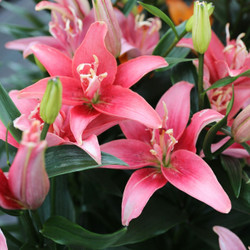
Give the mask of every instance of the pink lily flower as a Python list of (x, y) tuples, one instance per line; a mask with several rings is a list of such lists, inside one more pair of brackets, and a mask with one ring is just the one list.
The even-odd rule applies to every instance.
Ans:
[(0, 230), (0, 249), (3, 250), (8, 250), (7, 243), (6, 244), (6, 239), (1, 229)]
[(29, 130), (24, 132), (20, 146), (12, 164), (10, 168), (9, 173), (5, 175), (1, 169), (0, 170), (1, 187), (0, 190), (0, 206), (6, 209), (37, 209), (43, 202), (49, 190), (49, 185), (50, 187), (48, 176), (46, 172), (44, 154), (47, 145), (46, 141), (40, 141), (40, 123), (36, 120), (32, 125)]
[[(97, 135), (102, 132), (106, 129), (116, 124), (117, 120), (115, 124), (110, 120), (103, 122), (102, 130), (96, 125), (92, 123), (91, 125), (91, 130), (90, 132), (87, 126), (86, 131), (82, 137), (82, 143), (78, 144), (72, 132), (71, 131), (69, 122), (70, 118), (70, 110), (72, 107), (63, 105), (56, 119), (52, 125), (51, 123), (46, 139), (49, 148), (50, 147), (65, 144), (73, 144), (81, 148), (91, 156), (97, 163), (101, 164), (101, 156), (100, 147), (98, 142)], [(9, 93), (9, 95), (21, 114), (14, 122), (14, 126), (22, 131), (30, 130), (29, 129), (34, 121), (38, 121), (41, 123), (40, 130), (42, 130), (44, 123), (40, 116), (40, 101), (35, 99), (18, 99), (18, 90), (14, 90)], [(19, 145), (15, 139), (8, 132), (8, 143), (15, 147), (19, 148)], [(5, 140), (6, 133), (6, 129), (4, 125), (0, 122), (0, 139)]]
[[(250, 54), (247, 50), (245, 45), (241, 39), (245, 34), (240, 34), (236, 40), (230, 40), (229, 29), (229, 23), (226, 27), (227, 41), (226, 47), (223, 45), (214, 32), (212, 32), (212, 38), (209, 46), (204, 58), (204, 88), (206, 89), (211, 86), (218, 80), (227, 76), (231, 76), (232, 77), (244, 72), (250, 68)], [(246, 77), (241, 77), (233, 82), (234, 86), (234, 103), (228, 118), (228, 123), (231, 124), (233, 116), (250, 101), (250, 78)], [(208, 97), (210, 101), (211, 108), (216, 110), (225, 116), (227, 106), (231, 99), (232, 95), (232, 85), (228, 85), (208, 91)], [(184, 38), (178, 43), (178, 46), (193, 48), (192, 39)], [(197, 66), (197, 60), (193, 63)]]
[[(102, 124), (103, 115), (113, 117), (107, 122), (119, 121), (122, 119), (130, 119), (138, 121), (152, 128), (159, 128), (162, 124), (159, 116), (151, 106), (140, 96), (128, 88), (134, 84), (144, 75), (154, 69), (167, 66), (165, 59), (158, 56), (148, 56), (140, 57), (118, 66), (114, 57), (106, 48), (104, 41), (107, 30), (107, 25), (103, 22), (95, 22), (90, 28), (83, 42), (76, 52), (72, 60), (59, 51), (44, 45), (36, 45), (32, 47), (33, 52), (38, 59), (44, 66), (52, 77), (59, 76), (63, 87), (63, 104), (73, 106), (70, 111), (70, 128), (79, 145), (82, 145), (82, 136), (83, 132), (90, 123), (96, 119), (100, 119), (99, 124)], [(45, 78), (30, 86), (20, 91), (19, 97), (41, 99), (45, 90), (46, 85), (49, 78)]]
[(219, 242), (220, 250), (246, 250), (246, 248), (238, 236), (228, 229), (224, 227), (220, 226), (215, 226), (214, 225), (213, 230), (219, 237)]
[(56, 0), (56, 3), (47, 1), (42, 1), (37, 4), (35, 9), (38, 11), (46, 9), (51, 11), (51, 20), (49, 24), (49, 31), (53, 37), (48, 36), (44, 36), (25, 38), (19, 39), (6, 43), (6, 48), (11, 49), (23, 51), (24, 58), (32, 53), (31, 48), (34, 44), (45, 44), (49, 46), (53, 47), (61, 51), (66, 55), (72, 57), (75, 51), (81, 43), (90, 25), (94, 20), (94, 16), (92, 12), (90, 12), (90, 7), (88, 1), (84, 0), (83, 1), (63, 0)]
[(160, 34), (159, 31), (161, 27), (161, 23), (160, 19), (156, 17), (152, 18), (145, 19), (144, 14), (138, 14), (135, 16), (131, 12), (126, 18), (123, 13), (117, 10), (116, 11), (117, 19), (118, 19), (122, 33), (122, 42), (121, 55), (125, 56), (129, 59), (137, 57), (143, 55), (151, 55), (160, 38)]
[[(131, 220), (139, 216), (149, 199), (155, 191), (164, 186), (168, 182), (184, 192), (205, 203), (222, 213), (228, 213), (231, 208), (231, 203), (227, 195), (219, 183), (214, 174), (206, 162), (196, 155), (196, 141), (201, 130), (209, 123), (220, 120), (223, 116), (217, 112), (209, 109), (200, 111), (194, 115), (189, 126), (186, 128), (189, 119), (190, 107), (190, 92), (193, 86), (186, 82), (182, 81), (170, 88), (162, 97), (158, 103), (156, 109), (162, 120), (162, 127), (159, 129), (152, 129), (148, 128), (143, 125), (133, 121), (125, 121), (121, 123), (121, 127), (127, 139), (117, 140), (109, 142), (101, 146), (102, 151), (113, 154), (127, 163), (130, 167), (118, 166), (120, 167), (110, 166), (110, 168), (129, 169), (138, 169), (131, 176), (125, 188), (122, 203), (122, 224), (127, 226)], [(175, 101), (178, 96), (178, 102)], [(147, 166), (153, 166), (145, 168)]]

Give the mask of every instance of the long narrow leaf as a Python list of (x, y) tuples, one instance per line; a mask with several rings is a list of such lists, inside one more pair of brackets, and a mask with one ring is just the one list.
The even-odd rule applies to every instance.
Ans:
[(9, 131), (16, 140), (18, 142), (20, 142), (22, 134), (22, 132), (14, 127), (13, 125), (13, 121), (18, 117), (21, 115), (21, 114), (11, 99), (6, 91), (0, 83), (0, 119), (6, 128), (8, 128)]
[(129, 16), (128, 15), (136, 4), (137, 0), (128, 0), (123, 9), (123, 12), (125, 16)]
[(120, 237), (126, 233), (126, 227), (120, 230), (110, 234), (99, 234), (91, 232), (76, 224), (68, 220), (63, 217), (55, 216), (48, 219), (45, 223), (41, 232), (44, 236), (50, 239), (59, 244), (70, 246), (79, 246), (88, 248), (93, 249), (104, 249), (110, 246), (116, 242)]
[[(210, 128), (205, 137), (203, 144), (203, 149), (205, 156), (209, 159), (213, 159), (214, 156), (213, 155), (211, 151), (211, 144), (212, 144), (217, 133), (221, 128), (227, 124), (227, 119), (228, 115), (232, 108), (234, 100), (234, 90), (232, 86), (232, 90), (233, 92), (232, 97), (227, 107), (227, 109), (225, 117), (213, 126)], [(215, 152), (219, 152), (221, 150), (219, 149)], [(224, 146), (223, 144), (222, 148)]]
[(232, 77), (228, 76), (217, 81), (210, 87), (204, 91), (206, 92), (212, 89), (222, 87), (227, 85), (230, 84), (236, 80), (240, 77), (246, 76), (244, 77), (250, 77), (250, 70), (248, 70), (236, 76)]
[(148, 11), (155, 16), (159, 17), (160, 18), (167, 24), (168, 24), (173, 31), (177, 39), (179, 39), (179, 36), (175, 27), (174, 23), (172, 21), (166, 14), (156, 7), (152, 5), (146, 4), (139, 1), (138, 3), (141, 5)]
[(111, 155), (106, 153), (102, 153), (102, 165), (98, 165), (86, 152), (76, 146), (72, 145), (63, 145), (59, 146), (51, 147), (46, 151), (45, 160), (46, 158), (46, 169), (49, 177), (52, 177), (69, 173), (85, 170), (91, 169), (107, 165), (127, 165), (123, 161)]

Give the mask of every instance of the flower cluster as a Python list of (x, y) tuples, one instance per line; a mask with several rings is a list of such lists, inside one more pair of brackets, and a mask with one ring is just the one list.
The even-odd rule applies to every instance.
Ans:
[[(20, 247), (50, 249), (57, 244), (98, 249), (134, 244), (159, 235), (184, 222), (198, 232), (199, 220), (203, 221), (203, 217), (229, 219), (234, 208), (245, 211), (250, 206), (248, 169), (250, 140), (250, 54), (242, 40), (243, 34), (239, 35), (236, 40), (230, 40), (229, 25), (226, 25), (226, 47), (211, 28), (210, 19), (215, 7), (210, 3), (196, 1), (189, 8), (180, 0), (178, 6), (184, 6), (188, 11), (185, 16), (176, 16), (174, 1), (166, 0), (172, 20), (157, 7), (141, 3), (143, 7), (154, 15), (145, 17), (146, 12), (128, 2), (117, 2), (114, 6), (110, 0), (93, 0), (92, 5), (86, 0), (56, 0), (52, 1), (41, 1), (35, 6), (36, 11), (48, 10), (51, 14), (49, 25), (50, 36), (27, 37), (8, 42), (6, 48), (23, 51), (24, 57), (28, 57), (44, 69), (43, 76), (32, 82), (23, 84), (21, 89), (7, 92), (0, 85), (0, 138), (5, 144), (9, 162), (8, 148), (15, 152), (10, 164), (0, 171), (0, 207), (11, 214), (17, 212), (29, 235), (28, 242), (23, 242), (19, 236), (13, 242)], [(244, 249), (244, 245), (237, 236), (226, 228), (214, 226), (214, 230), (219, 235), (220, 249)], [(103, 230), (106, 234), (93, 233), (67, 219), (73, 220), (96, 231), (95, 223), (98, 218), (106, 223), (100, 207), (106, 205), (106, 198), (114, 221)], [(157, 222), (151, 227), (158, 212), (150, 210), (150, 205), (160, 211), (165, 206), (168, 221)], [(194, 74), (193, 81), (182, 72), (179, 62), (185, 63), (185, 69)], [(0, 249), (8, 249), (5, 237), (0, 229)], [(119, 210), (110, 207), (117, 202), (110, 194), (119, 196)], [(115, 229), (117, 224), (129, 230), (119, 230), (112, 234), (105, 232)], [(104, 179), (107, 173), (116, 173), (117, 179)], [(95, 174), (90, 179), (84, 172), (88, 169)], [(155, 100), (150, 99), (155, 89), (159, 94)], [(171, 27), (160, 37), (166, 27), (162, 20)], [(209, 229), (218, 223), (212, 218)], [(148, 215), (147, 208), (151, 211), (152, 219)], [(102, 184), (98, 186), (98, 174)], [(192, 57), (187, 59), (188, 52)], [(83, 221), (78, 218), (86, 217)]]

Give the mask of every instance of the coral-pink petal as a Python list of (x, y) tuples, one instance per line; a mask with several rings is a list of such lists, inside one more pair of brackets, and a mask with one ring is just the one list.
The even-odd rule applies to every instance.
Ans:
[(173, 129), (173, 134), (177, 141), (183, 132), (187, 124), (189, 118), (190, 108), (190, 94), (191, 90), (193, 87), (193, 85), (187, 82), (183, 81), (181, 81), (172, 86), (169, 90), (166, 91), (159, 101), (156, 107), (156, 110), (162, 119), (163, 118), (165, 114), (163, 103), (163, 101), (166, 105), (168, 113), (167, 125), (167, 129)]
[(129, 165), (127, 166), (114, 166), (114, 168), (125, 169), (135, 169), (150, 165), (151, 166), (157, 165), (157, 160), (150, 152), (151, 147), (149, 145), (137, 140), (129, 139), (123, 139), (119, 140), (115, 140), (101, 145), (101, 151), (111, 154), (122, 160)]
[(157, 56), (141, 56), (134, 59), (128, 61), (118, 66), (116, 77), (114, 84), (119, 85), (125, 88), (129, 88), (139, 81), (143, 76), (151, 71), (160, 68), (169, 66), (168, 65), (168, 64), (163, 57)]
[(3, 250), (8, 250), (7, 243), (6, 244), (6, 239), (1, 229), (0, 230), (0, 249)]
[[(68, 77), (61, 76), (59, 77), (63, 87), (63, 104), (72, 105), (77, 105), (83, 103), (83, 92), (80, 81), (76, 79)], [(41, 100), (45, 91), (47, 84), (48, 80), (53, 79), (52, 77), (48, 77), (40, 80), (32, 85), (29, 86), (21, 90), (18, 95), (19, 98), (36, 98), (37, 100)]]
[(25, 53), (27, 54), (31, 54), (33, 52), (30, 50), (30, 46), (31, 46), (38, 43), (41, 44), (45, 44), (52, 47), (56, 48), (60, 50), (63, 50), (62, 46), (60, 44), (54, 37), (48, 36), (38, 36), (36, 37), (24, 38), (11, 41), (6, 43), (5, 46), (5, 47), (9, 49), (25, 51), (30, 51)]
[[(4, 141), (6, 140), (6, 128), (2, 122), (0, 120), (0, 139)], [(19, 146), (18, 142), (14, 139), (12, 135), (8, 132), (8, 136), (7, 139), (8, 143), (15, 147), (18, 147)]]
[(95, 136), (94, 134), (83, 140), (81, 145), (77, 144), (77, 145), (90, 155), (98, 164), (101, 164), (101, 152), (99, 143), (96, 134)]
[(161, 119), (155, 111), (141, 96), (134, 92), (129, 89), (123, 88), (119, 86), (111, 86), (102, 90), (100, 99), (99, 103), (93, 105), (95, 109), (102, 113), (123, 118), (128, 119), (134, 120), (140, 122), (146, 126), (152, 128), (159, 128), (161, 125)]
[(67, 56), (58, 50), (44, 44), (36, 44), (31, 47), (31, 49), (34, 54), (46, 69), (51, 76), (65, 76), (72, 77), (72, 60)]
[(80, 147), (82, 144), (82, 134), (84, 130), (91, 121), (96, 118), (99, 114), (99, 112), (85, 105), (77, 105), (70, 110), (70, 127), (73, 134), (76, 140)]
[(107, 25), (103, 22), (94, 22), (90, 27), (83, 41), (80, 46), (76, 51), (73, 60), (73, 66), (72, 70), (73, 70), (74, 77), (79, 78), (79, 75), (77, 71), (77, 67), (81, 64), (86, 63), (93, 63), (94, 61), (93, 54), (97, 57), (99, 61), (99, 65), (97, 71), (97, 75), (107, 73), (107, 77), (102, 80), (102, 85), (108, 85), (113, 83), (116, 73), (117, 69), (117, 65), (116, 61), (114, 57), (106, 48), (104, 40), (107, 32)]
[(122, 207), (122, 223), (124, 226), (128, 226), (131, 220), (138, 217), (141, 213), (148, 201), (155, 191), (159, 189), (165, 185), (167, 181), (161, 173), (157, 169), (151, 168), (142, 169), (138, 170), (132, 174), (126, 186), (123, 194)]
[(238, 236), (228, 229), (224, 227), (220, 226), (215, 226), (214, 225), (213, 230), (219, 237), (219, 242), (220, 250), (246, 250), (246, 248)]
[(149, 143), (152, 137), (152, 136), (148, 128), (142, 124), (138, 122), (130, 120), (127, 120), (120, 122), (120, 124), (119, 124), (126, 138), (131, 139), (135, 139), (144, 142)]
[(198, 156), (190, 151), (184, 150), (177, 150), (171, 155), (170, 166), (167, 168), (162, 166), (162, 172), (167, 180), (173, 185), (177, 188), (212, 207), (216, 210), (223, 213), (228, 213), (231, 209), (231, 203), (227, 195), (221, 186), (217, 179), (215, 175), (207, 163)]
[(190, 124), (184, 132), (180, 139), (179, 140), (177, 145), (176, 143), (175, 149), (185, 149), (191, 151), (195, 153), (196, 151), (196, 142), (198, 138), (199, 134), (204, 127), (210, 123), (215, 122), (217, 122), (223, 118), (224, 116), (222, 115), (218, 112), (214, 110), (210, 109), (205, 109), (194, 114), (193, 116)]

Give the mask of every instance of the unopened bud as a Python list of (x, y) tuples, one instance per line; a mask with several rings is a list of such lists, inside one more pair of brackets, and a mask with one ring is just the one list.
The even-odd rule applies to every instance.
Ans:
[[(203, 2), (196, 1), (194, 4), (194, 11), (192, 29), (192, 36), (193, 44), (194, 48), (198, 53), (203, 54), (205, 53), (209, 45), (211, 38), (211, 27), (209, 17), (209, 12), (213, 11), (212, 7), (210, 7), (210, 11), (208, 10), (208, 6), (211, 6), (210, 5), (203, 1)], [(190, 23), (188, 27), (190, 30)]]
[(120, 55), (121, 49), (121, 39), (122, 35), (119, 24), (114, 11), (111, 0), (92, 0), (95, 14), (95, 17), (96, 21), (103, 21), (106, 23), (108, 28), (108, 32), (105, 38), (105, 43), (107, 48), (114, 57), (118, 57)]
[(247, 141), (250, 140), (250, 103), (248, 106), (241, 111), (235, 119), (232, 125), (231, 132), (232, 130), (233, 139), (234, 137), (235, 142), (242, 143)]
[(43, 97), (40, 106), (40, 115), (44, 122), (48, 124), (52, 124), (55, 120), (61, 108), (62, 102), (62, 86), (61, 82), (59, 78), (54, 78), (49, 80), (48, 81), (47, 86)]
[[(187, 22), (185, 28), (187, 32), (191, 32), (192, 31), (193, 21), (193, 15), (192, 15)], [(211, 16), (214, 10), (214, 7), (212, 3), (208, 3), (207, 5), (208, 15)]]

